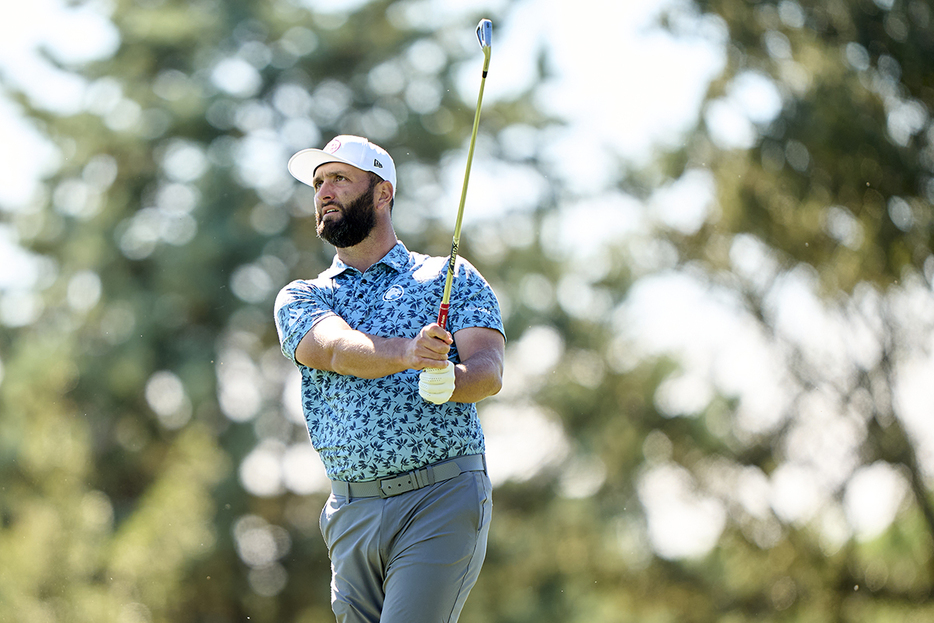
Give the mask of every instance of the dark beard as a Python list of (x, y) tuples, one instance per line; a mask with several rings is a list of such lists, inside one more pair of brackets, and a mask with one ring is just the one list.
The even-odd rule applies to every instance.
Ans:
[(335, 220), (323, 221), (318, 217), (316, 227), (318, 237), (338, 248), (352, 247), (363, 241), (370, 233), (376, 225), (376, 218), (374, 204), (375, 184), (371, 184), (369, 188), (345, 207), (339, 203), (334, 202), (341, 211), (340, 218)]

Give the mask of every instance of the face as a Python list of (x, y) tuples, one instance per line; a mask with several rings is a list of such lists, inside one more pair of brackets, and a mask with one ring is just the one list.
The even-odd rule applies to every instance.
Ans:
[(314, 180), (316, 211), (316, 230), (319, 237), (337, 248), (353, 247), (366, 239), (376, 225), (375, 196), (376, 182), (365, 172), (337, 163), (322, 165), (316, 172)]

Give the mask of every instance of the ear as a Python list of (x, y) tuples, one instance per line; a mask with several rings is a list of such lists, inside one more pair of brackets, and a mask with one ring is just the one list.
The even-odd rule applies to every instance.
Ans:
[(377, 207), (389, 206), (393, 198), (393, 187), (391, 183), (387, 181), (382, 181), (377, 184), (375, 196), (375, 200)]

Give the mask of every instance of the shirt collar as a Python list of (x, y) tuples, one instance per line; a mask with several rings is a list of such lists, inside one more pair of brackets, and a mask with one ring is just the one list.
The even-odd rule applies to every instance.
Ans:
[[(383, 264), (393, 269), (398, 272), (402, 272), (407, 269), (410, 259), (409, 252), (403, 243), (397, 240), (395, 246), (382, 258), (373, 265)], [(331, 266), (320, 274), (320, 277), (329, 278), (333, 278), (347, 271), (360, 271), (342, 262), (335, 254)]]

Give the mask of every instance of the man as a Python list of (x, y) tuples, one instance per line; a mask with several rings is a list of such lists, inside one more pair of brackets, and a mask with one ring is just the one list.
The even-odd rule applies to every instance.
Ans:
[(396, 238), (391, 219), (396, 183), (394, 162), (385, 150), (358, 136), (337, 136), (323, 150), (301, 150), (288, 162), (291, 175), (314, 188), (317, 235), (337, 248), (333, 265), (313, 280), (291, 282), (277, 296), (275, 316), (283, 353), (295, 362), (302, 374), (303, 407), (310, 437), (332, 481), (332, 491), (319, 522), (332, 562), (331, 606), (339, 622), (431, 623), (456, 621), (484, 560), (491, 510), (491, 485), (486, 472), (483, 436), (474, 403), (500, 391), (505, 340), (497, 298), (481, 275), (466, 261), (458, 260), (449, 316), (450, 333), (434, 322), (447, 270), (447, 259), (412, 253)]

